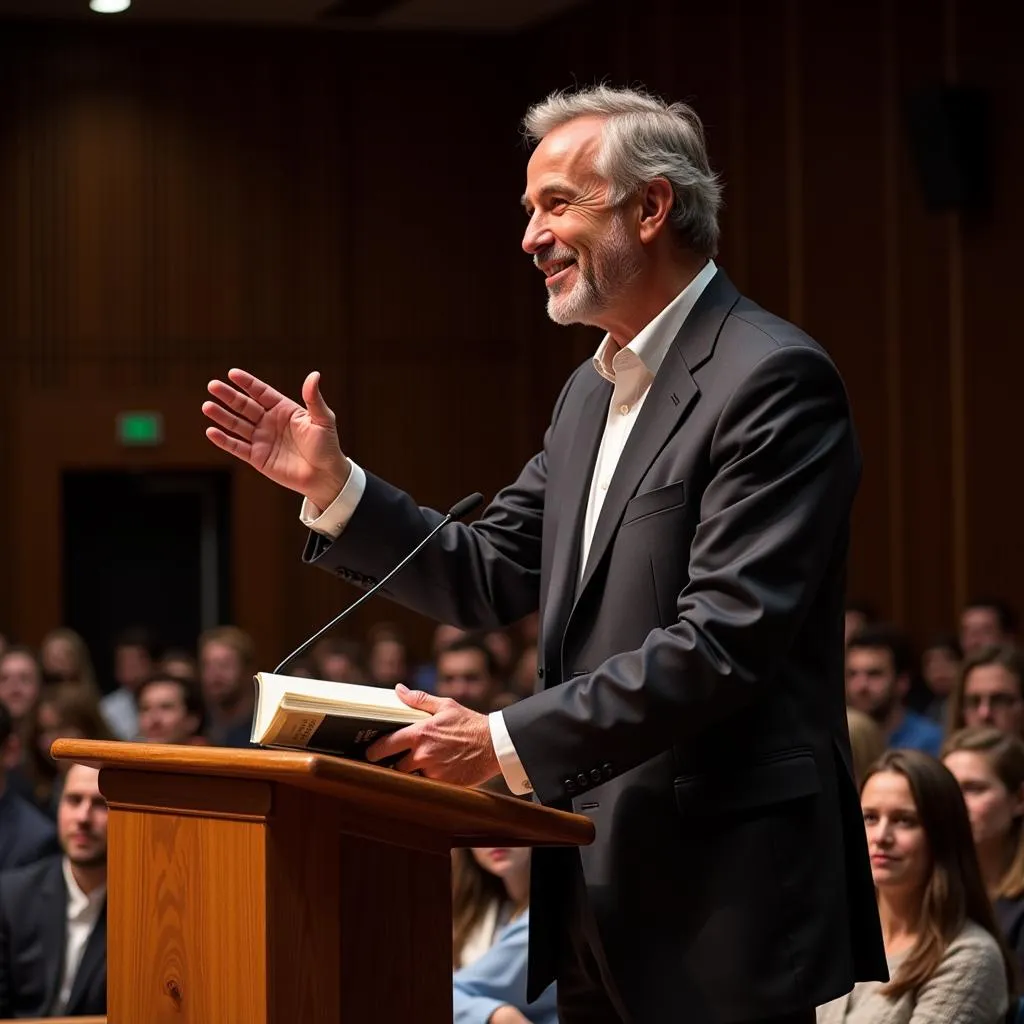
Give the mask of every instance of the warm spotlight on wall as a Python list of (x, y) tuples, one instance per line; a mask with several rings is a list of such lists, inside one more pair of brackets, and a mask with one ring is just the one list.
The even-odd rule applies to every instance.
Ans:
[(131, 0), (89, 0), (89, 7), (94, 12), (104, 14), (111, 14), (123, 12), (130, 7)]

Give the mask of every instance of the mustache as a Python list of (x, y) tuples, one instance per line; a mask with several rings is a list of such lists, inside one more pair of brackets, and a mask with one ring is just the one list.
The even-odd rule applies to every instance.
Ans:
[(542, 262), (547, 262), (574, 259), (578, 258), (575, 250), (566, 246), (561, 246), (553, 244), (537, 252), (533, 258), (534, 265), (539, 268)]

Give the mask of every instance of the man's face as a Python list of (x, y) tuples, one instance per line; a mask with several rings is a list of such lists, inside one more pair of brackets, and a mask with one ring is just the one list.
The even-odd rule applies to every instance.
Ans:
[(215, 706), (229, 705), (236, 700), (243, 685), (248, 685), (244, 678), (242, 661), (237, 651), (227, 644), (211, 641), (204, 645), (200, 654), (200, 677), (203, 694), (208, 703)]
[(7, 707), (13, 719), (17, 721), (23, 718), (31, 708), (40, 691), (41, 681), (39, 670), (33, 659), (17, 650), (4, 656), (0, 662), (0, 699)]
[(495, 684), (487, 669), (487, 660), (482, 651), (470, 650), (444, 652), (438, 657), (436, 691), (439, 696), (452, 698), (467, 707), (480, 712), (488, 711), (494, 695)]
[(134, 645), (123, 645), (116, 648), (114, 662), (114, 674), (118, 685), (133, 693), (138, 689), (142, 682), (153, 673), (153, 661), (145, 647)]
[(1007, 734), (1022, 735), (1024, 722), (1024, 701), (1022, 697), (1021, 684), (1014, 674), (1000, 664), (978, 665), (970, 671), (964, 682), (963, 707), (964, 722), (966, 726), (989, 726)]
[(194, 735), (198, 725), (195, 715), (188, 712), (182, 685), (171, 681), (153, 682), (146, 686), (139, 697), (139, 730), (145, 742), (180, 744), (188, 742)]
[(58, 829), (61, 846), (71, 862), (82, 867), (93, 867), (105, 863), (107, 854), (107, 803), (99, 791), (98, 780), (99, 770), (74, 763), (68, 770), (58, 810)]
[(543, 272), (548, 294), (547, 312), (559, 324), (581, 323), (611, 329), (629, 286), (643, 268), (643, 250), (627, 205), (615, 209), (608, 204), (609, 182), (598, 175), (594, 167), (601, 140), (602, 120), (587, 116), (560, 126), (545, 137), (534, 150), (527, 168), (527, 182), (523, 202), (530, 219), (521, 245)]
[(966, 657), (974, 654), (989, 646), (1004, 643), (1008, 639), (1002, 631), (997, 610), (986, 607), (967, 608), (962, 614), (960, 634), (961, 647)]
[(846, 657), (846, 693), (848, 705), (869, 715), (878, 722), (884, 723), (901, 697), (905, 679), (896, 676), (891, 652), (886, 648), (855, 648), (848, 651)]

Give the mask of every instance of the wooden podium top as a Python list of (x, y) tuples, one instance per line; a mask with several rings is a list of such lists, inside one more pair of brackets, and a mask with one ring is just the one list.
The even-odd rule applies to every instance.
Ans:
[(594, 825), (587, 817), (482, 790), (461, 787), (412, 776), (389, 768), (313, 753), (251, 748), (242, 749), (71, 739), (58, 739), (52, 746), (52, 756), (102, 768), (176, 775), (216, 776), (278, 783), (322, 793), (374, 816), (418, 825), (448, 836), (452, 846), (483, 845), (505, 845), (496, 841), (482, 842), (483, 838), (528, 846), (582, 846), (594, 841)]

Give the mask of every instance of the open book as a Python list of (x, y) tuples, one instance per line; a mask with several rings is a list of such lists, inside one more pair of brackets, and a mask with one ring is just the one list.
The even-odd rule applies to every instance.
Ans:
[(256, 705), (250, 741), (261, 746), (309, 750), (362, 760), (367, 746), (379, 736), (429, 717), (429, 713), (406, 706), (392, 689), (264, 673), (255, 675)]

